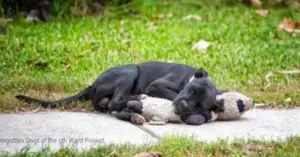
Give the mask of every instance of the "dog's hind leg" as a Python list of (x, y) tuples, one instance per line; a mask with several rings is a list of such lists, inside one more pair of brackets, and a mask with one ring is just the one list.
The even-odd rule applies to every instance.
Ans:
[[(114, 93), (115, 83), (117, 80), (117, 78), (114, 72), (116, 70), (110, 70), (105, 72), (100, 76), (98, 78), (93, 85), (91, 102), (93, 107), (96, 111), (108, 110), (108, 105), (111, 100), (111, 96), (112, 97)], [(109, 100), (105, 99), (108, 98)]]
[(118, 79), (117, 82), (115, 90), (112, 99), (108, 105), (109, 111), (109, 112), (116, 111), (120, 111), (124, 108), (125, 108), (127, 103), (130, 99), (130, 97), (132, 94), (131, 92), (134, 86), (135, 81), (136, 77), (128, 76), (123, 76), (123, 77)]
[[(104, 82), (98, 86), (94, 87), (93, 95), (91, 101), (92, 101), (92, 105), (94, 109), (94, 110), (102, 112), (102, 111), (107, 110), (109, 102), (111, 100), (109, 96), (112, 95), (113, 95), (113, 88), (110, 82)], [(107, 100), (108, 102), (102, 102), (107, 98), (110, 100)]]
[(95, 106), (100, 102), (103, 97), (107, 97), (107, 96), (111, 97), (111, 100), (108, 105), (108, 109), (109, 113), (116, 110), (116, 111), (120, 111), (127, 106), (126, 105), (126, 104), (129, 99), (129, 96), (131, 96), (134, 85), (137, 78), (139, 74), (139, 72), (136, 66), (137, 65), (125, 65), (127, 66), (116, 67), (118, 68), (113, 68), (109, 70), (104, 73), (98, 78), (94, 84), (93, 90), (92, 105)]
[(109, 112), (108, 111), (108, 105), (111, 100), (111, 98), (109, 97), (103, 97), (97, 104), (96, 106), (93, 106), (94, 110), (99, 111), (103, 113)]

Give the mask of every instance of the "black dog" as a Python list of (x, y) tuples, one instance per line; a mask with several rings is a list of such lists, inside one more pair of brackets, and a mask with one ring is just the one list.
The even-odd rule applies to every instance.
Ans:
[(116, 67), (110, 69), (101, 74), (93, 84), (77, 94), (57, 101), (46, 101), (32, 98), (22, 95), (17, 95), (16, 98), (28, 102), (36, 102), (45, 107), (55, 107), (60, 104), (70, 102), (76, 100), (85, 100), (83, 101), (91, 100), (94, 109), (98, 111), (102, 109), (100, 105), (102, 98), (109, 97), (111, 100), (108, 105), (109, 112), (116, 111), (120, 111), (125, 108), (128, 100), (131, 95), (146, 94), (150, 96), (164, 98), (174, 101), (174, 105), (177, 113), (180, 114), (188, 108), (192, 109), (195, 105), (206, 110), (216, 106), (216, 93), (221, 90), (217, 90), (208, 76), (207, 72), (201, 68), (197, 70), (197, 69), (187, 65), (181, 64), (160, 62), (156, 61), (152, 62), (146, 62), (138, 64), (129, 64)]
[[(194, 76), (189, 80), (189, 82), (181, 91), (173, 101), (175, 105), (175, 110), (180, 116), (183, 122), (187, 124), (194, 125), (200, 125), (212, 119), (211, 111), (219, 112), (223, 110), (224, 106), (222, 103), (216, 102), (215, 96), (221, 94), (225, 91), (218, 90), (214, 90), (215, 87), (212, 81), (208, 76), (207, 72), (201, 69), (196, 71)], [(129, 100), (137, 100), (135, 101), (129, 101), (126, 108), (120, 112), (116, 114), (116, 117), (121, 120), (130, 121), (135, 124), (141, 123), (137, 121), (138, 117), (135, 116), (142, 113), (142, 104), (137, 104), (136, 101), (141, 101), (141, 97), (140, 99), (139, 96), (131, 96)], [(105, 102), (108, 102), (107, 98), (103, 98), (107, 101), (102, 101), (101, 105), (106, 106)], [(160, 97), (157, 94), (156, 97)], [(130, 102), (136, 102), (132, 104)], [(213, 104), (217, 104), (214, 107)]]
[[(209, 121), (213, 118), (212, 117), (211, 111), (218, 112), (224, 111), (221, 109), (224, 108), (224, 102), (218, 100), (217, 105), (219, 106), (216, 106), (207, 110), (202, 109), (201, 106), (197, 106), (194, 108), (190, 110), (190, 108), (185, 108), (180, 115), (180, 117), (183, 123), (191, 125), (200, 125)], [(146, 117), (144, 117), (140, 114), (143, 114), (143, 103), (141, 102), (142, 98), (141, 95), (133, 95), (128, 99), (131, 99), (127, 102), (127, 106), (122, 111), (117, 113), (116, 116), (118, 119), (130, 122), (134, 124), (141, 125), (147, 121), (145, 121), (147, 118), (147, 114), (145, 115)], [(107, 106), (110, 100), (110, 98), (106, 97), (101, 100), (101, 105), (105, 106), (106, 105)], [(178, 120), (173, 122), (178, 123)], [(171, 122), (172, 124), (172, 121), (168, 121)]]

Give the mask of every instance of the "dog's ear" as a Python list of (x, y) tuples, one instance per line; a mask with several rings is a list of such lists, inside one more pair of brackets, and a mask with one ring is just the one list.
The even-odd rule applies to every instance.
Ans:
[(195, 73), (194, 77), (196, 78), (207, 77), (208, 77), (208, 72), (203, 69), (204, 68), (199, 68)]

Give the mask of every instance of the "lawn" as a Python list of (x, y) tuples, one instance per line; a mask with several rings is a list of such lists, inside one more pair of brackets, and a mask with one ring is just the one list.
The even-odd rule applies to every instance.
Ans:
[(300, 137), (291, 137), (284, 141), (271, 141), (267, 142), (259, 140), (251, 140), (247, 141), (238, 139), (230, 143), (226, 140), (220, 140), (216, 142), (210, 143), (200, 142), (192, 138), (178, 136), (176, 137), (169, 137), (165, 137), (157, 144), (151, 146), (149, 145), (142, 146), (126, 145), (109, 145), (101, 147), (94, 148), (86, 151), (81, 152), (77, 152), (76, 150), (68, 148), (63, 148), (55, 152), (49, 149), (44, 150), (39, 152), (29, 152), (24, 149), (24, 151), (16, 154), (10, 154), (12, 155), (4, 154), (0, 155), (0, 156), (23, 157), (46, 157), (50, 156), (59, 157), (63, 156), (82, 157), (126, 157), (130, 157), (137, 153), (144, 152), (159, 152), (163, 154), (163, 157), (242, 157), (246, 156), (251, 157), (298, 157), (300, 149)]
[[(208, 70), (217, 87), (241, 92), (254, 98), (255, 102), (265, 103), (270, 107), (291, 107), (300, 106), (300, 75), (281, 74), (275, 73), (282, 70), (300, 69), (300, 34), (296, 34), (277, 29), (278, 25), (286, 18), (294, 20), (300, 20), (300, 12), (285, 8), (267, 8), (269, 12), (266, 17), (256, 13), (256, 9), (238, 3), (233, 6), (215, 5), (204, 5), (207, 1), (198, 2), (198, 6), (185, 3), (166, 1), (154, 6), (143, 8), (140, 14), (128, 14), (124, 15), (107, 10), (104, 15), (99, 17), (67, 18), (57, 18), (50, 22), (35, 24), (17, 20), (7, 25), (7, 33), (0, 35), (0, 81), (0, 112), (34, 109), (34, 105), (23, 104), (15, 99), (13, 95), (21, 93), (45, 99), (57, 99), (75, 93), (93, 82), (102, 71), (117, 65), (154, 60), (169, 61), (188, 64), (197, 67), (203, 67)], [(215, 156), (296, 156), (300, 149), (300, 140), (298, 136), (285, 142), (239, 141), (229, 144), (223, 141), (215, 143), (203, 143), (183, 138), (167, 138), (160, 144), (153, 146), (145, 146), (137, 148), (131, 146), (103, 147), (83, 153), (79, 153), (64, 149), (52, 156), (129, 156), (137, 152), (152, 150), (163, 152), (167, 156), (186, 156), (190, 157)], [(199, 52), (191, 49), (200, 39), (214, 43), (204, 52)], [(73, 103), (65, 108), (75, 110), (85, 108), (90, 108), (89, 103)], [(245, 148), (248, 143), (261, 145), (263, 149), (256, 150), (252, 153)], [(34, 154), (19, 154), (15, 156), (49, 156), (49, 152), (45, 151)], [(276, 74), (270, 78), (270, 86), (266, 88), (268, 84), (266, 77), (270, 71)], [(189, 15), (198, 15), (201, 19), (183, 20)]]
[[(232, 6), (208, 5), (188, 5), (188, 3), (172, 2), (162, 2), (157, 5), (145, 8), (138, 14), (113, 14), (107, 10), (103, 16), (97, 17), (71, 18), (57, 18), (51, 22), (35, 24), (17, 20), (7, 25), (7, 33), (0, 37), (1, 64), (0, 81), (0, 109), (4, 112), (11, 111), (16, 107), (25, 107), (12, 96), (18, 93), (23, 93), (46, 99), (56, 99), (77, 92), (93, 82), (101, 72), (113, 66), (130, 63), (136, 63), (153, 60), (169, 61), (188, 64), (197, 67), (203, 67), (208, 70), (217, 87), (242, 92), (253, 97), (256, 102), (263, 102), (273, 107), (281, 107), (300, 106), (300, 75), (289, 75), (277, 74), (270, 78), (270, 87), (264, 88), (268, 83), (265, 78), (268, 73), (283, 70), (300, 69), (300, 35), (286, 32), (277, 28), (284, 18), (300, 19), (300, 11), (281, 8), (268, 8), (269, 13), (266, 17), (255, 13), (256, 9), (240, 4)], [(214, 43), (204, 52), (192, 51), (192, 47), (199, 39)], [(183, 20), (189, 15), (201, 16), (201, 20)]]

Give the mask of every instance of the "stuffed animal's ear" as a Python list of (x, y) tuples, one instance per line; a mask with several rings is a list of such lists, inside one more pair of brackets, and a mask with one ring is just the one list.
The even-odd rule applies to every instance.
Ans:
[(224, 103), (225, 103), (224, 99), (220, 99), (219, 101), (218, 99), (216, 104), (211, 110), (215, 112), (221, 112), (225, 111)]
[(199, 68), (195, 73), (194, 77), (196, 78), (207, 77), (208, 75), (207, 70), (206, 72), (203, 68)]

